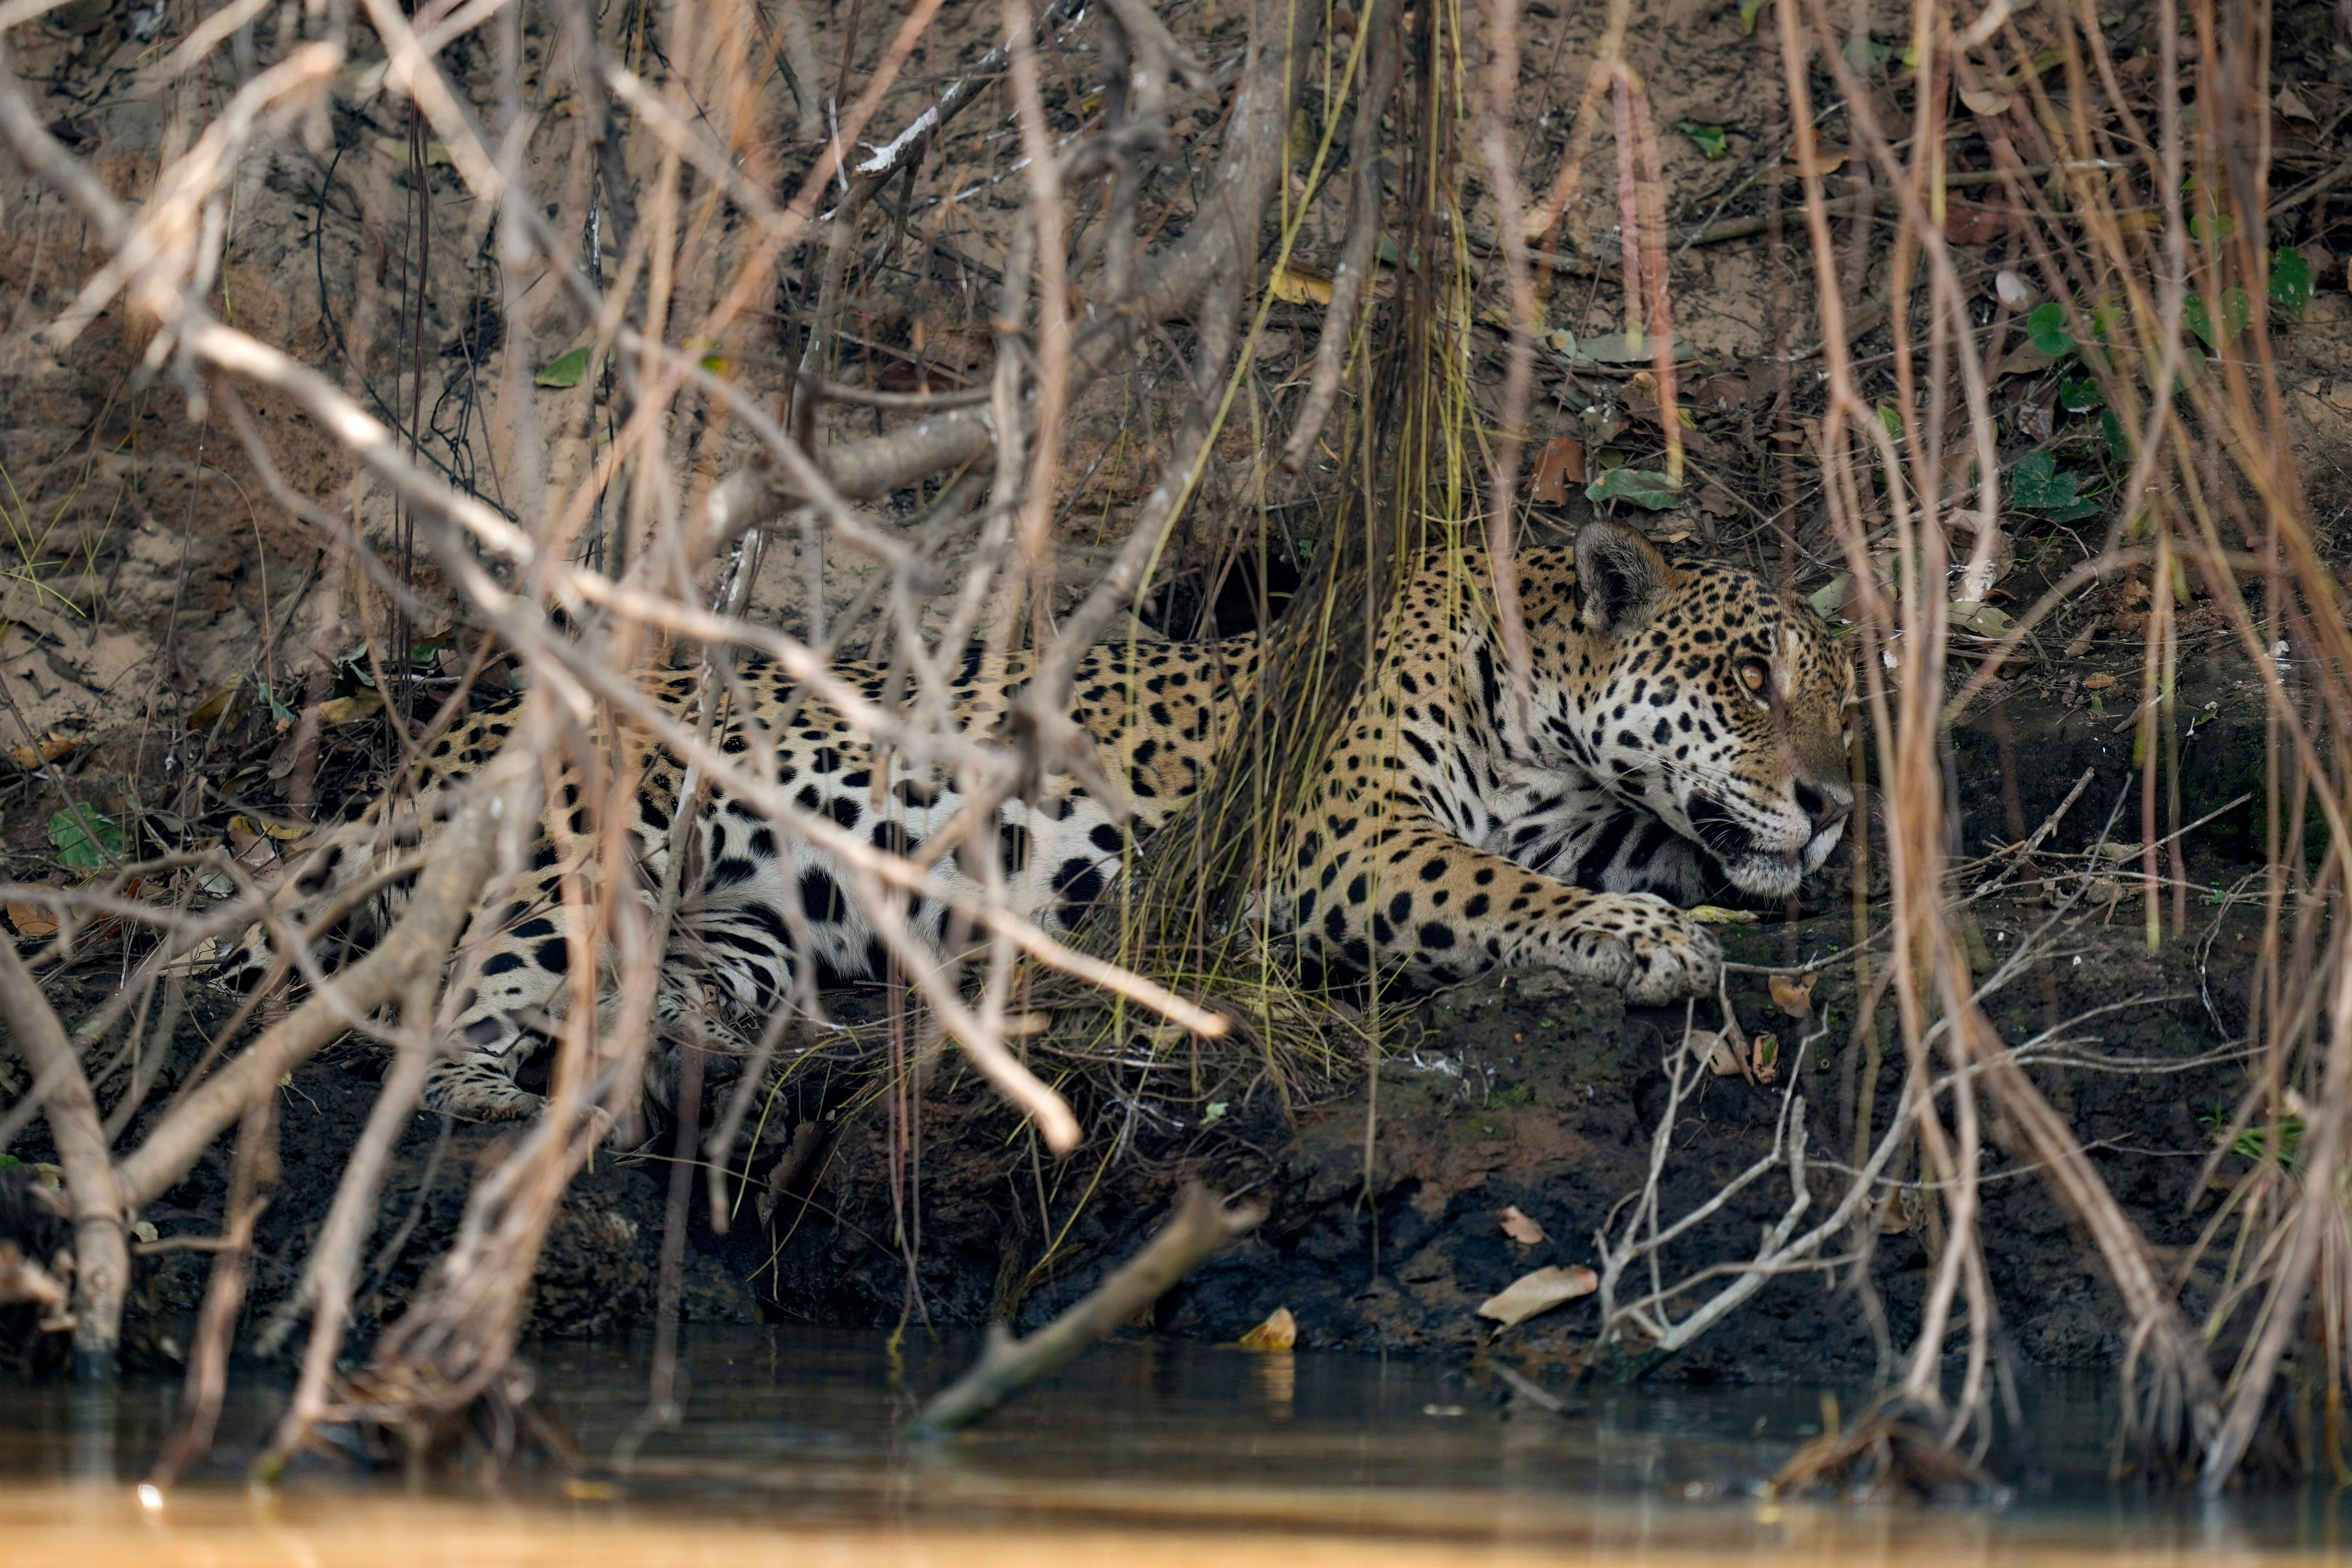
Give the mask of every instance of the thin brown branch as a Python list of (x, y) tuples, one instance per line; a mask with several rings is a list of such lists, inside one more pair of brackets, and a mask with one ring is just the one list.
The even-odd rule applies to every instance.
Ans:
[(1185, 1188), (1169, 1222), (1145, 1247), (1079, 1302), (1026, 1339), (1016, 1339), (1000, 1324), (992, 1326), (981, 1359), (955, 1383), (928, 1402), (910, 1427), (917, 1436), (941, 1436), (968, 1426), (1023, 1388), (1053, 1372), (1164, 1294), (1195, 1267), (1264, 1221), (1267, 1210), (1257, 1205), (1230, 1206), (1196, 1182)]
[(122, 1310), (130, 1278), (127, 1230), (131, 1187), (119, 1179), (110, 1155), (94, 1096), (62, 1026), (11, 942), (0, 940), (0, 1015), (32, 1070), (70, 1195), (75, 1240), (74, 1334), (76, 1376), (88, 1380), (110, 1380), (115, 1376)]

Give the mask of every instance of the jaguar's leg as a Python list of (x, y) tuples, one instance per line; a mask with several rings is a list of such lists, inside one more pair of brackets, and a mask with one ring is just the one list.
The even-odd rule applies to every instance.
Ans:
[(1714, 936), (1654, 893), (1594, 892), (1533, 871), (1456, 837), (1415, 801), (1391, 795), (1382, 810), (1325, 822), (1326, 833), (1308, 829), (1280, 863), (1292, 870), (1273, 900), (1275, 919), (1354, 967), (1441, 983), (1499, 966), (1549, 968), (1619, 987), (1636, 1005), (1656, 1005), (1706, 991), (1719, 972), (1721, 950)]

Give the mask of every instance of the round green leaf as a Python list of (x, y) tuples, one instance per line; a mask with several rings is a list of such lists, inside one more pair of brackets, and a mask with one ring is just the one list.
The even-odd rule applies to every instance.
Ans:
[(2308, 260), (2297, 250), (2283, 247), (2273, 254), (2268, 286), (2269, 300), (2295, 316), (2302, 315), (2309, 301), (2312, 292), (2312, 270)]
[(2064, 329), (2065, 316), (2063, 307), (2055, 300), (2049, 300), (2035, 308), (2026, 318), (2025, 324), (2029, 339), (2036, 349), (2054, 359), (2071, 351), (2074, 342)]

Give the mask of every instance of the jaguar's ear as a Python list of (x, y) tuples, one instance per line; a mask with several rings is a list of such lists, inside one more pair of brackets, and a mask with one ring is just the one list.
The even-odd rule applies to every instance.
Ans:
[(1614, 521), (1594, 520), (1580, 529), (1574, 544), (1575, 593), (1580, 622), (1588, 630), (1623, 637), (1645, 623), (1664, 595), (1671, 570), (1654, 544), (1638, 531)]

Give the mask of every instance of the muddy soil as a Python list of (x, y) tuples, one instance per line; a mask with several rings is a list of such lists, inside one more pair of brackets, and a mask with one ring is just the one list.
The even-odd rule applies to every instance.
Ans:
[[(653, 1322), (667, 1169), (600, 1158), (572, 1184), (536, 1270), (530, 1325), (537, 1332), (565, 1336), (606, 1335)], [(348, 1043), (296, 1069), (278, 1093), (278, 1173), (257, 1235), (251, 1298), (239, 1335), (239, 1353), (253, 1352), (257, 1337), (293, 1289), (376, 1094), (383, 1060), (373, 1050)], [(512, 1148), (513, 1129), (464, 1123), (422, 1113), (411, 1118), (394, 1147), (356, 1294), (354, 1321), (360, 1344), (404, 1310), (454, 1238), (470, 1186)], [(135, 1261), (135, 1285), (126, 1308), (124, 1361), (132, 1370), (168, 1371), (182, 1362), (206, 1285), (211, 1255), (184, 1249), (152, 1251)], [(226, 1141), (212, 1149), (165, 1201), (142, 1213), (159, 1243), (221, 1235), (233, 1152)], [(744, 1323), (761, 1321), (757, 1304), (740, 1279), (705, 1250), (689, 1250), (682, 1308), (688, 1321)], [(30, 1308), (0, 1308), (0, 1367), (58, 1369), (65, 1362), (65, 1336), (38, 1334)], [(18, 1140), (15, 1152), (28, 1164), (54, 1159), (43, 1130)], [(299, 1317), (289, 1352), (299, 1357), (308, 1327)]]
[[(1077, 1298), (1156, 1223), (1179, 1182), (1195, 1176), (1271, 1205), (1265, 1227), (1189, 1279), (1154, 1309), (1152, 1327), (1190, 1336), (1228, 1340), (1287, 1306), (1306, 1344), (1371, 1351), (1470, 1351), (1493, 1338), (1476, 1306), (1533, 1268), (1597, 1263), (1594, 1235), (1643, 1184), (1668, 1089), (1661, 1059), (1684, 1031), (1683, 1010), (1628, 1011), (1616, 994), (1540, 974), (1509, 974), (1404, 1003), (1377, 1087), (1301, 1110), (1292, 1123), (1265, 1095), (1202, 1133), (1135, 1134), (1132, 1153), (1078, 1206), (1066, 1198), (1041, 1212), (1038, 1172), (1002, 1168), (990, 1138), (956, 1132), (988, 1113), (954, 1093), (927, 1106), (920, 1210), (923, 1247), (913, 1268), (873, 1238), (891, 1235), (887, 1130), (873, 1120), (838, 1134), (824, 1173), (779, 1209), (782, 1251), (754, 1283), (767, 1310), (796, 1321), (892, 1324), (915, 1295), (936, 1322), (1003, 1315), (1032, 1327)], [(2189, 1204), (2191, 1182), (2215, 1137), (2207, 1119), (2232, 1103), (2246, 1081), (2236, 1061), (2211, 1058), (2240, 1004), (2217, 974), (2242, 967), (2250, 922), (2234, 913), (2150, 952), (2126, 910), (2108, 926), (2102, 908), (2056, 925), (2049, 956), (1990, 1001), (2003, 1035), (2021, 1039), (2096, 1007), (2126, 1005), (2065, 1033), (2067, 1060), (2033, 1068), (2042, 1089), (2068, 1112), (2110, 1187), (2159, 1249), (2190, 1243), (2215, 1200)], [(1810, 1144), (1811, 1219), (1825, 1215), (1842, 1193), (1865, 1049), (1854, 1037), (1849, 912), (1734, 931), (1727, 946), (1740, 963), (1831, 960), (1814, 991), (1814, 1020), (1801, 1026), (1776, 1008), (1759, 975), (1738, 976), (1730, 999), (1749, 1032), (1822, 1030), (1780, 1085), (1710, 1077), (1680, 1113), (1660, 1194), (1670, 1222), (1769, 1152), (1786, 1093), (1797, 1094)], [(2119, 1352), (2120, 1304), (2070, 1220), (2006, 1150), (1996, 1127), (1987, 1167), (1985, 1242), (2006, 1346), (2032, 1363), (2071, 1367), (2105, 1364)], [(1811, 1273), (1779, 1279), (1661, 1373), (1705, 1382), (1872, 1372), (1881, 1354), (1868, 1304)], [(1872, 1280), (1887, 1342), (1907, 1346), (1937, 1242), (1916, 1204), (1897, 1201), (1874, 1217)], [(1774, 1172), (1693, 1230), (1667, 1257), (1675, 1270), (1745, 1257), (1791, 1203), (1786, 1173)], [(1535, 1357), (1565, 1354), (1592, 1334), (1596, 1304), (1589, 1298), (1507, 1331), (1503, 1342)], [(1994, 964), (2052, 914), (2039, 903), (1987, 903), (1977, 926)], [(1877, 1077), (1878, 1127), (1899, 1088), (1899, 1067), (1887, 1059)], [(1502, 1224), (1512, 1208), (1542, 1228), (1543, 1241), (1513, 1240)], [(2212, 1281), (2200, 1270), (2182, 1297), (2194, 1316)], [(1881, 1038), (1895, 1055), (1892, 1011), (1882, 1007)], [(1377, 1108), (1368, 1182), (1366, 1128)]]
[[(890, 1108), (869, 1092), (885, 1045), (793, 1082), (775, 1099), (729, 1236), (712, 1234), (699, 1181), (694, 1186), (685, 1311), (688, 1321), (1035, 1326), (1076, 1300), (1142, 1242), (1190, 1178), (1268, 1204), (1267, 1224), (1158, 1302), (1148, 1327), (1186, 1337), (1226, 1341), (1286, 1306), (1307, 1346), (1466, 1353), (1497, 1339), (1475, 1308), (1531, 1268), (1598, 1263), (1595, 1236), (1643, 1184), (1668, 1089), (1663, 1063), (1685, 1026), (1683, 1010), (1628, 1010), (1615, 994), (1540, 973), (1504, 973), (1433, 994), (1391, 998), (1379, 1081), (1287, 1112), (1262, 1083), (1207, 1128), (1183, 1128), (1150, 1101), (1086, 1105), (1090, 1141), (1065, 1164), (1039, 1159), (980, 1083), (947, 1058), (916, 1100), (920, 1150), (894, 1183)], [(2110, 1188), (2158, 1250), (2191, 1244), (2219, 1195), (2189, 1189), (2246, 1078), (2228, 1048), (2260, 911), (2206, 908), (2189, 936), (2148, 951), (2131, 901), (2113, 910), (2095, 897), (2042, 933), (2047, 952), (1989, 1001), (2003, 1037), (2023, 1039), (2098, 1008), (2032, 1076), (2074, 1125)], [(1669, 1223), (1769, 1152), (1790, 1092), (1808, 1137), (1810, 1225), (1842, 1195), (1867, 1049), (1855, 1037), (1850, 909), (1728, 930), (1735, 963), (1822, 963), (1809, 1021), (1788, 1018), (1758, 974), (1735, 974), (1730, 1001), (1747, 1031), (1809, 1044), (1775, 1085), (1710, 1075), (1679, 1113), (1659, 1193)], [(1870, 1217), (1872, 1301), (1812, 1272), (1781, 1278), (1654, 1375), (1709, 1383), (1870, 1373), (1909, 1341), (1940, 1241), (1925, 1205), (1898, 1195)], [(2033, 1365), (2090, 1368), (2114, 1361), (2126, 1318), (2087, 1241), (1990, 1128), (1983, 1233), (2004, 1348)], [(576, 1181), (539, 1268), (530, 1331), (541, 1338), (598, 1335), (650, 1323), (668, 1164), (645, 1153), (603, 1156)], [(262, 1232), (245, 1345), (289, 1289), (375, 1088), (375, 1054), (349, 1046), (299, 1069), (279, 1094), (282, 1175)], [(397, 1146), (359, 1304), (362, 1331), (395, 1318), (453, 1235), (469, 1184), (506, 1152), (511, 1133), (417, 1115)], [(180, 1358), (205, 1285), (205, 1255), (168, 1250), (142, 1259), (125, 1347), (133, 1363), (166, 1368)], [(1775, 1169), (1668, 1250), (1671, 1271), (1748, 1257), (1792, 1201), (1786, 1170)], [(217, 1235), (229, 1156), (219, 1149), (147, 1220), (164, 1237)], [(1498, 1342), (1535, 1360), (1565, 1357), (1591, 1340), (1597, 1310), (1589, 1297), (1505, 1331)], [(2054, 915), (2038, 900), (1979, 903), (1971, 942), (1989, 971)], [(22, 1365), (57, 1362), (21, 1309), (0, 1310), (0, 1353)], [(1881, 1007), (1875, 1126), (1881, 1129), (1902, 1080), (1892, 1008)], [(887, 1035), (883, 998), (868, 990), (831, 994), (835, 1018)], [(2210, 1302), (2213, 1266), (2191, 1272), (2181, 1297), (2193, 1317)], [(1542, 1229), (1533, 1244), (1505, 1233), (1510, 1209)], [(2221, 1167), (2221, 1192), (2247, 1165), (2232, 1153)], [(18, 1145), (27, 1160), (47, 1157), (37, 1132)]]

